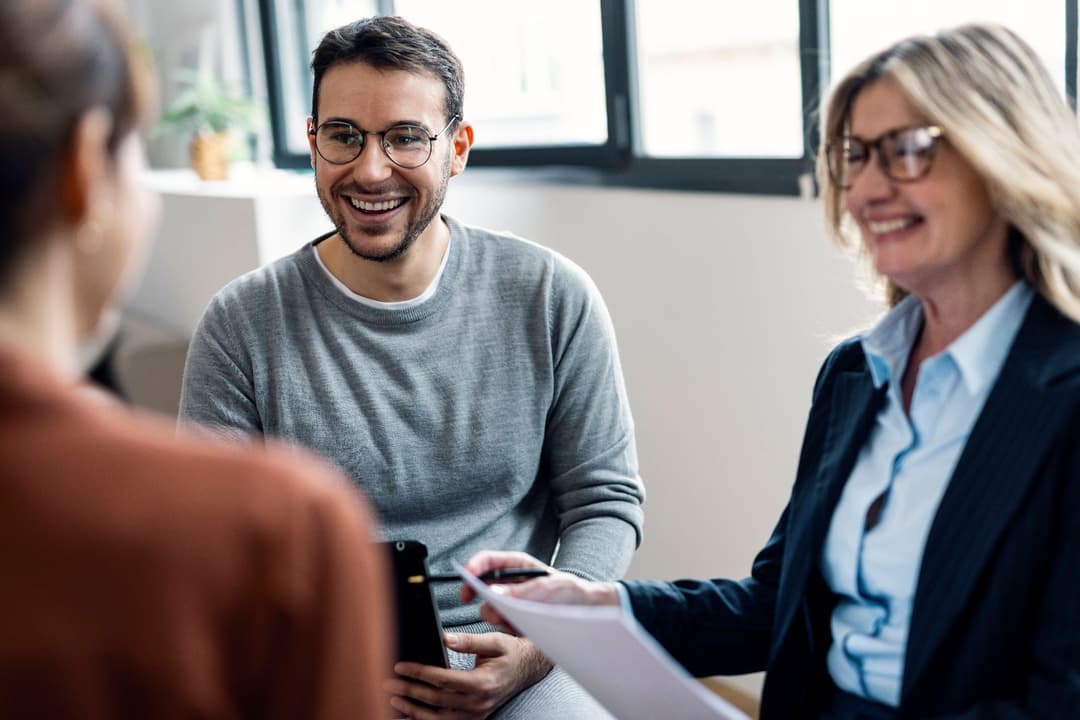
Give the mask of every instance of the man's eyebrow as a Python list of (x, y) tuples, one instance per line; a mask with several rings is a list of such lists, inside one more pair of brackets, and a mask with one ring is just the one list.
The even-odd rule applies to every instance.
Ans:
[[(422, 121), (413, 119), (401, 119), (390, 122), (383, 130), (405, 125), (418, 127), (426, 131), (428, 128)], [(341, 116), (330, 116), (320, 121), (320, 124), (327, 122), (339, 122), (346, 123), (358, 129), (362, 129), (367, 130), (353, 119)]]
[(347, 117), (335, 116), (324, 117), (320, 122), (320, 124), (327, 122), (334, 122), (345, 123), (351, 125), (355, 127), (360, 127), (355, 121)]

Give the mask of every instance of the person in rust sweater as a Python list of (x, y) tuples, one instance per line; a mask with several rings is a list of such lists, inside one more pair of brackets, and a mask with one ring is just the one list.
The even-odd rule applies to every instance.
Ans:
[(289, 448), (235, 448), (204, 438), (177, 437), (169, 425), (90, 396), (79, 388), (88, 347), (102, 345), (111, 310), (129, 282), (155, 222), (158, 202), (138, 184), (144, 158), (136, 127), (144, 116), (145, 90), (126, 30), (105, 0), (5, 0), (0, 5), (0, 253), (0, 718), (386, 718), (390, 710), (380, 686), (390, 666), (390, 630), (385, 561), (372, 541), (372, 524), (366, 505), (330, 467)]

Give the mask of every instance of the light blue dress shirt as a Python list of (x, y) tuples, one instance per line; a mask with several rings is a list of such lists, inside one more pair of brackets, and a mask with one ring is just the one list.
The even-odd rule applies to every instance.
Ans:
[[(923, 361), (919, 368), (909, 413), (904, 411), (901, 382), (909, 356), (923, 324), (922, 304), (912, 295), (904, 299), (861, 339), (875, 387), (888, 386), (885, 403), (847, 481), (832, 518), (822, 554), (821, 568), (827, 585), (841, 598), (831, 617), (832, 642), (826, 662), (834, 683), (845, 691), (895, 707), (899, 702), (909, 624), (919, 571), (929, 529), (960, 454), (1007, 355), (1034, 293), (1022, 280), (997, 301), (977, 322), (942, 352)], [(866, 532), (866, 516), (874, 500), (887, 493), (877, 526)]]

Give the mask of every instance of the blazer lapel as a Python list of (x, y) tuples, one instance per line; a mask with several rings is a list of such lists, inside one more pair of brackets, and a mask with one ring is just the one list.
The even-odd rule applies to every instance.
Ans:
[(864, 445), (885, 397), (885, 388), (875, 388), (868, 371), (844, 371), (835, 379), (830, 400), (820, 406), (823, 417), (809, 419), (807, 427), (825, 427), (814, 478), (807, 478), (806, 498), (798, 501), (810, 504), (809, 512), (795, 512), (786, 543), (784, 575), (779, 592), (780, 613), (774, 637), (778, 644), (786, 636), (791, 620), (800, 605), (811, 570), (816, 566), (832, 514), (846, 480), (850, 474), (860, 449)]
[(1061, 373), (1076, 369), (1080, 361), (1080, 329), (1037, 296), (970, 436), (943, 497), (928, 536), (913, 605), (901, 697), (907, 696), (958, 614), (967, 603), (973, 587), (998, 540), (1035, 477), (1045, 446), (1073, 408), (1071, 398), (1057, 396), (1046, 386)]
[[(832, 406), (823, 445), (815, 489), (817, 496), (812, 517), (811, 532), (807, 539), (815, 543), (810, 546), (819, 549), (824, 540), (833, 512), (861, 449), (865, 444), (886, 396), (886, 387), (875, 388), (868, 371), (855, 373), (850, 372), (838, 377), (834, 389)], [(814, 552), (815, 563), (820, 553)]]

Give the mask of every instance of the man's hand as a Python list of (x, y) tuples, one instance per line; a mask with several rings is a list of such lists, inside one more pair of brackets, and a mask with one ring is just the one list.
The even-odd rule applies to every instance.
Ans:
[[(393, 671), (406, 678), (387, 679), (383, 689), (392, 696), (390, 702), (394, 709), (404, 716), (418, 720), (483, 720), (521, 691), (544, 678), (553, 666), (528, 640), (502, 633), (494, 632), (481, 634), (447, 633), (446, 646), (460, 653), (471, 653), (477, 656), (475, 668), (468, 671), (454, 670), (412, 663), (397, 663)], [(441, 709), (434, 710), (417, 705), (412, 699)]]

